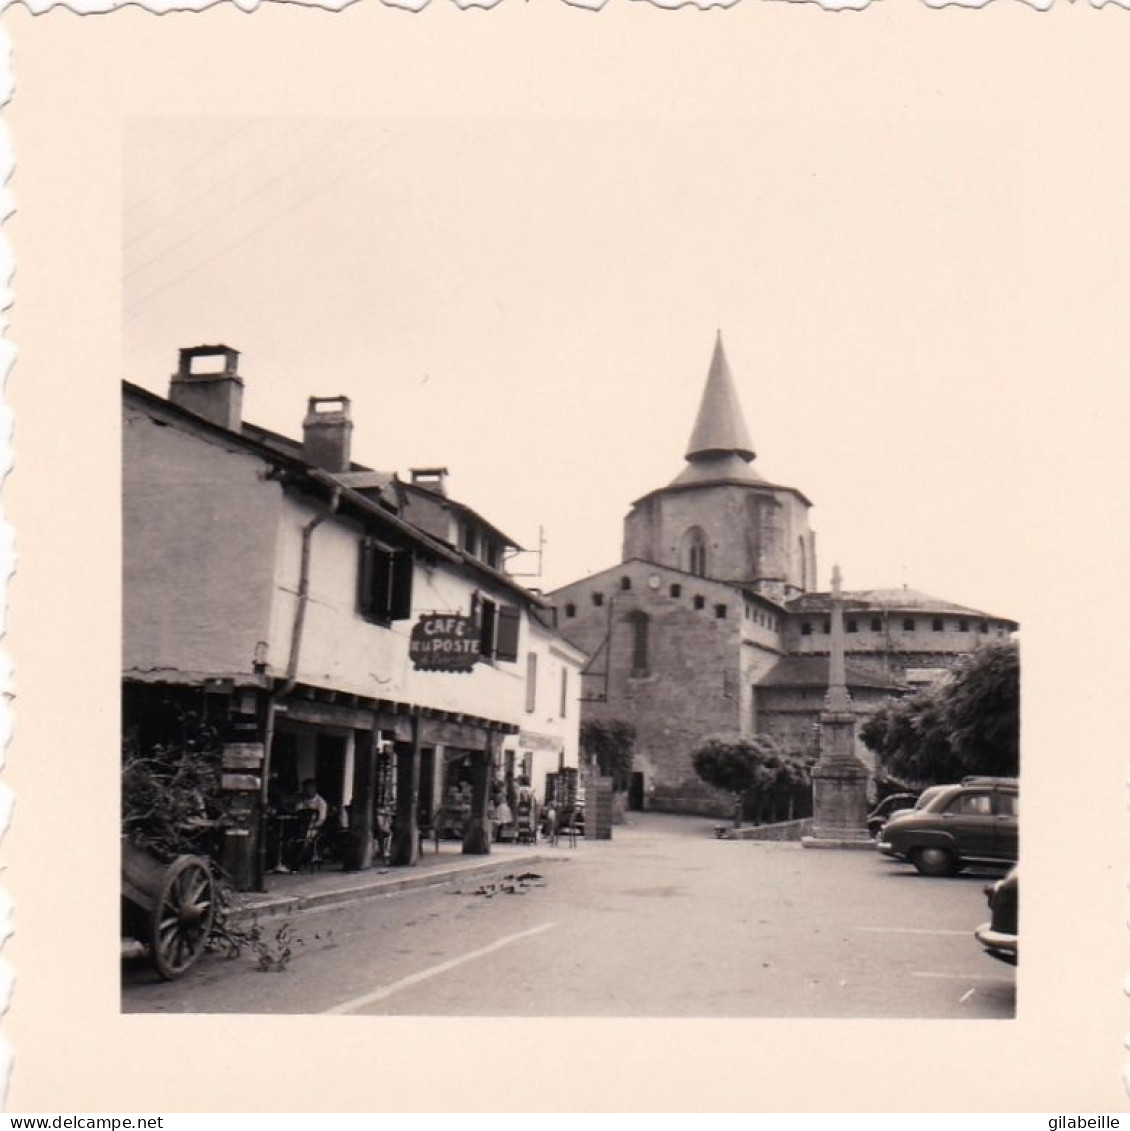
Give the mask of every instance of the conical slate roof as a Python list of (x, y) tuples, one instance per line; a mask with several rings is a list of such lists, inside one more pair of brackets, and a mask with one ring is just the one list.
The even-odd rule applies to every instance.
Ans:
[(708, 377), (686, 454), (688, 460), (734, 453), (746, 462), (753, 461), (755, 454), (744, 419), (719, 332), (715, 344)]

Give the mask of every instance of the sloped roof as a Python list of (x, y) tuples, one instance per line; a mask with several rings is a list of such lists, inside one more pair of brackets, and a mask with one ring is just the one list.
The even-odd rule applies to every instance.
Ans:
[[(974, 618), (1000, 620), (1012, 624), (1016, 623), (999, 616), (944, 600), (906, 587), (846, 591), (841, 595), (844, 611), (875, 611), (958, 614)], [(794, 613), (828, 613), (832, 607), (831, 594), (827, 592), (810, 592), (789, 600), (786, 604), (787, 609)]]
[(717, 453), (735, 453), (747, 462), (756, 456), (742, 412), (719, 332), (716, 341), (706, 384), (686, 453), (687, 460)]
[[(828, 686), (830, 661), (828, 656), (787, 656), (781, 658), (756, 684), (762, 687), (791, 687), (824, 688)], [(906, 685), (889, 679), (869, 669), (849, 663), (845, 667), (847, 687), (852, 688), (862, 688), (895, 692), (906, 690)]]
[(549, 607), (546, 598), (531, 591), (509, 575), (438, 539), (362, 494), (358, 489), (342, 481), (357, 471), (369, 471), (354, 464), (352, 472), (336, 475), (315, 467), (290, 450), (294, 445), (276, 443), (277, 435), (255, 427), (243, 426), (235, 432), (187, 410), (142, 387), (123, 380), (123, 398), (151, 411), (158, 412), (171, 421), (177, 421), (189, 428), (232, 444), (288, 469), (293, 475), (293, 481), (340, 492), (342, 509), (352, 508), (355, 513), (374, 520), (438, 557), (467, 566), (469, 570), (494, 580), (532, 605)]

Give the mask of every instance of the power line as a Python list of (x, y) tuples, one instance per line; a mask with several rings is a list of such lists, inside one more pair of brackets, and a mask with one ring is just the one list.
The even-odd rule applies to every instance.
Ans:
[(254, 124), (254, 120), (248, 120), (240, 125), (222, 141), (208, 150), (200, 157), (195, 157), (187, 161), (159, 186), (142, 198), (127, 205), (125, 211), (130, 212), (140, 207), (156, 196), (166, 191), (170, 185), (179, 181), (182, 175), (202, 161), (206, 161), (229, 144)]
[(376, 147), (336, 177), (308, 193), (282, 212), (277, 214), (231, 243), (226, 245), (204, 260), (182, 272), (166, 283), (157, 287), (130, 303), (127, 309), (131, 312), (144, 303), (199, 271), (217, 259), (238, 247), (331, 188), (342, 180), (356, 172), (359, 167), (386, 149), (396, 138), (391, 138), (383, 144)]
[[(296, 161), (288, 165), (276, 176), (256, 189), (249, 195), (231, 205), (227, 210), (228, 214), (258, 197), (291, 174), (294, 170), (311, 161), (323, 150), (348, 132), (348, 127), (332, 135), (329, 139)], [(148, 259), (124, 273), (123, 278), (127, 279), (141, 272), (179, 247), (190, 241), (210, 225), (211, 221), (206, 221), (203, 226), (198, 226), (179, 239), (166, 246)], [(190, 203), (222, 186), (222, 181), (194, 197)]]

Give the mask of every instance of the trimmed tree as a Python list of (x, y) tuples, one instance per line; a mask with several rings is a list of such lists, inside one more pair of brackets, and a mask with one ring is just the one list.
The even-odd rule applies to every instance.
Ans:
[(734, 826), (740, 827), (744, 811), (751, 809), (756, 822), (760, 823), (766, 817), (777, 819), (783, 806), (791, 816), (792, 793), (797, 787), (810, 784), (811, 756), (785, 749), (768, 736), (756, 736), (752, 739), (729, 742), (716, 739), (708, 740), (693, 753), (693, 765), (697, 774), (705, 783), (734, 796)]
[(949, 681), (923, 690), (884, 707), (860, 727), (861, 738), (877, 756), (884, 770), (895, 777), (923, 784), (952, 781), (971, 774), (1015, 776), (1019, 768), (1019, 657), (1016, 642), (1003, 641), (985, 645), (962, 659)]

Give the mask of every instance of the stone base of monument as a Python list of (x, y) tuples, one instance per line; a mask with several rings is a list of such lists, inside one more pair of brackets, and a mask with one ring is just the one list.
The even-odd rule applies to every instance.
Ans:
[(843, 830), (838, 834), (834, 829), (817, 835), (802, 837), (800, 842), (804, 848), (822, 849), (859, 849), (875, 851), (875, 842), (864, 832), (861, 838), (854, 830)]
[(856, 848), (873, 849), (873, 843), (866, 829), (868, 772), (855, 757), (842, 756), (823, 757), (813, 769), (813, 824), (811, 836), (803, 837), (801, 843), (805, 848)]

